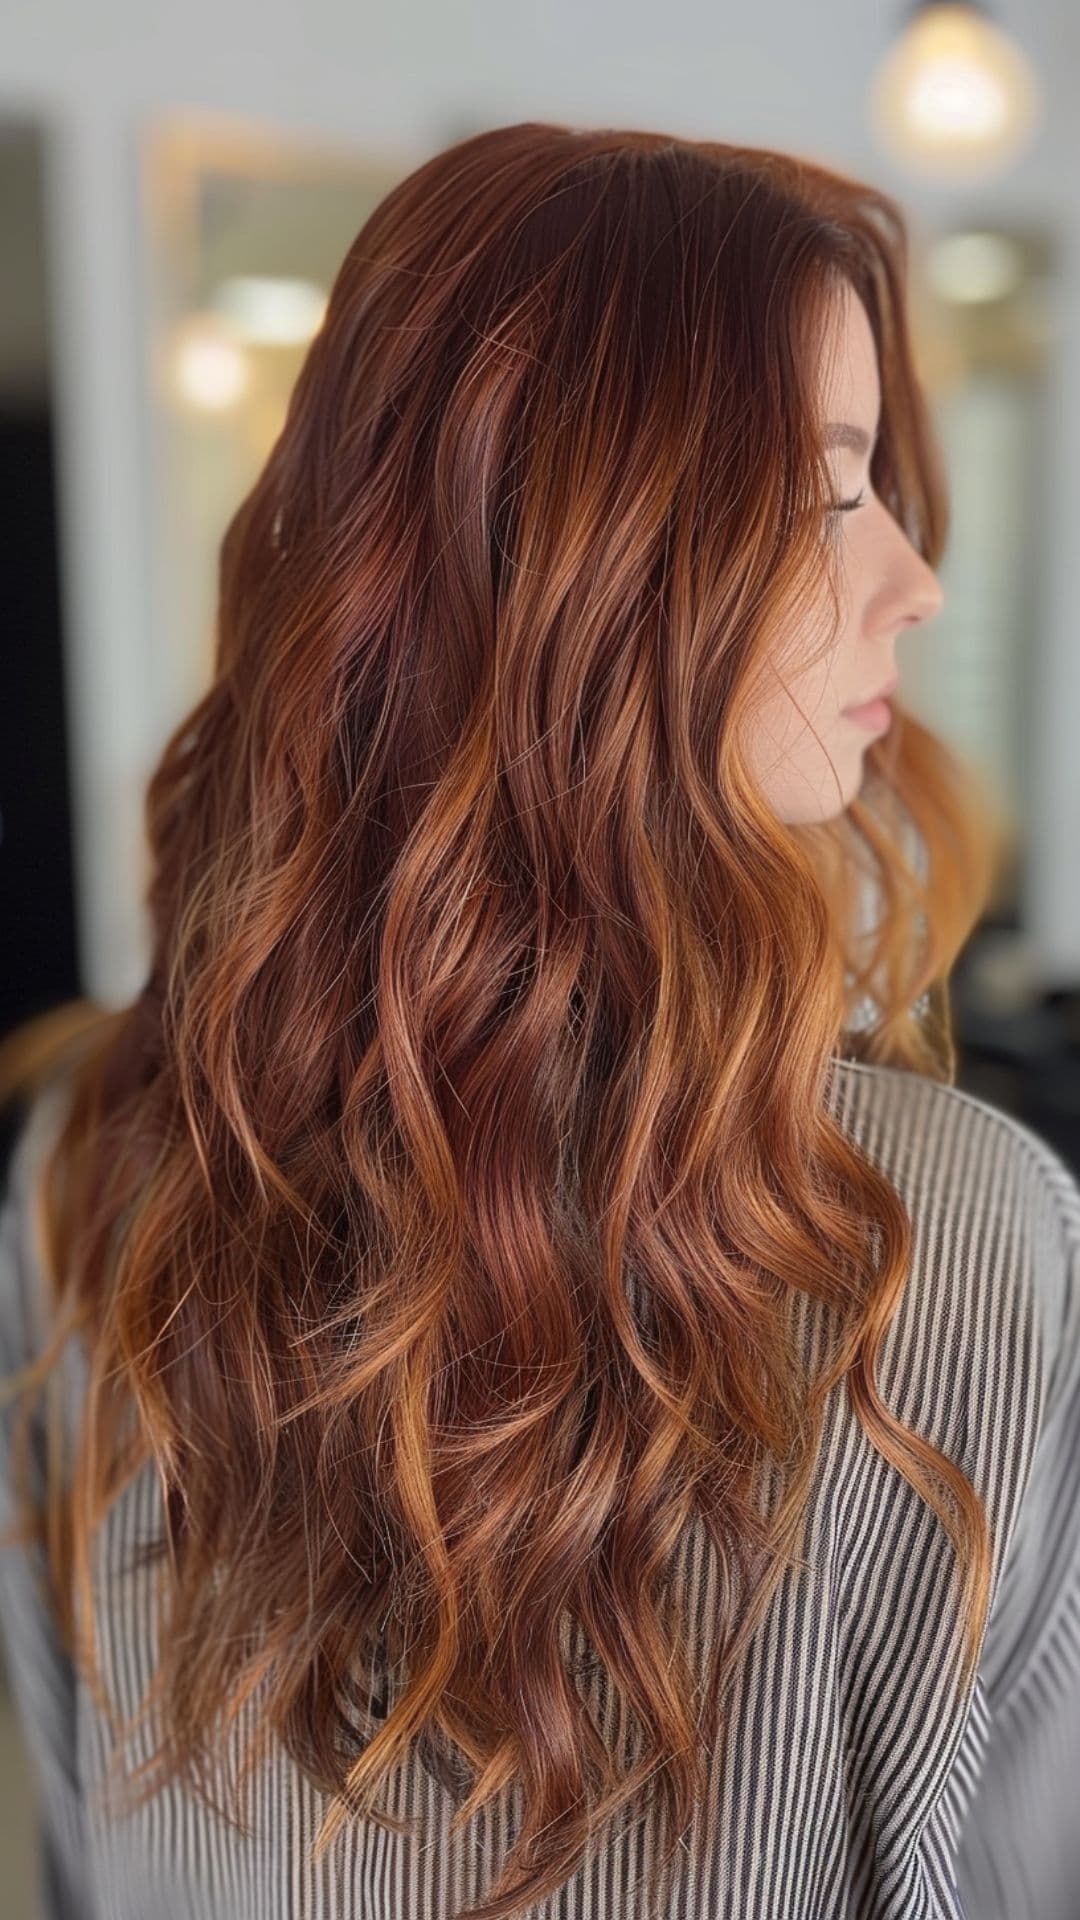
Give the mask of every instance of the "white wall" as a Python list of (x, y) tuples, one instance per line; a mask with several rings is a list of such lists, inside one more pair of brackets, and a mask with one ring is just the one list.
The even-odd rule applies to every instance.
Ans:
[(517, 12), (496, 0), (411, 0), (364, 11), (344, 0), (193, 0), (168, 9), (139, 0), (35, 0), (0, 35), (0, 111), (39, 110), (53, 127), (49, 188), (60, 468), (84, 983), (104, 998), (123, 998), (140, 983), (141, 785), (147, 766), (147, 736), (171, 722), (148, 564), (148, 440), (144, 406), (142, 254), (136, 163), (138, 131), (162, 108), (213, 108), (345, 140), (409, 167), (473, 126), (542, 117), (583, 125), (632, 124), (799, 149), (872, 178), (901, 195), (915, 223), (926, 217), (1031, 217), (1056, 223), (1063, 257), (1062, 351), (1046, 527), (1049, 617), (1037, 690), (1040, 771), (1026, 905), (1034, 950), (1048, 981), (1080, 976), (1080, 898), (1075, 851), (1080, 823), (1080, 652), (1073, 631), (1080, 578), (1080, 210), (1080, 154), (1073, 101), (1080, 81), (1080, 12), (1070, 0), (1030, 0), (997, 9), (1022, 37), (1047, 87), (1047, 120), (1036, 149), (1005, 179), (976, 193), (930, 195), (897, 175), (871, 144), (863, 120), (867, 78), (906, 9), (864, 0), (761, 0), (755, 5), (679, 0), (648, 7), (639, 0), (556, 0)]

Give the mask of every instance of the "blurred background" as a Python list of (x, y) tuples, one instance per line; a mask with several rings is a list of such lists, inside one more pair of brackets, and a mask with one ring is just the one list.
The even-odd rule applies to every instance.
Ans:
[[(80, 991), (118, 1004), (140, 989), (146, 969), (142, 789), (167, 734), (202, 691), (210, 672), (217, 551), (226, 522), (267, 455), (341, 257), (372, 208), (395, 181), (441, 147), (483, 127), (524, 119), (630, 126), (777, 146), (871, 178), (902, 200), (912, 229), (912, 303), (920, 363), (948, 460), (953, 512), (942, 614), (901, 647), (901, 697), (986, 771), (1010, 821), (1012, 854), (1000, 891), (954, 977), (961, 1085), (1028, 1120), (1080, 1170), (1080, 643), (1080, 136), (1080, 11), (1072, 0), (962, 7), (853, 0), (568, 4), (518, 10), (491, 0), (409, 0), (378, 10), (316, 0), (196, 0), (168, 10), (148, 0), (42, 0), (7, 14), (0, 35), (0, 452), (4, 633), (0, 657), (0, 1034)], [(5, 1693), (0, 1692), (0, 1862), (8, 1920), (36, 1915), (32, 1788)]]

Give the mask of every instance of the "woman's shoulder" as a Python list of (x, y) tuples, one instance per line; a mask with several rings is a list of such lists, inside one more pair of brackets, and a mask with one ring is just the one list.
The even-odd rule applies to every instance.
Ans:
[(1054, 1145), (1019, 1117), (977, 1094), (916, 1072), (838, 1056), (832, 1058), (828, 1075), (828, 1103), (834, 1114), (862, 1133), (871, 1133), (887, 1147), (891, 1140), (903, 1139), (910, 1149), (920, 1144), (925, 1153), (935, 1141), (946, 1146), (949, 1159), (944, 1171), (956, 1171), (964, 1164), (976, 1167), (994, 1154), (1004, 1154), (1021, 1175), (1033, 1175), (1036, 1188), (1044, 1189), (1068, 1212), (1080, 1199), (1077, 1177)]
[(962, 1088), (901, 1069), (837, 1058), (829, 1086), (829, 1104), (839, 1123), (883, 1171), (908, 1205), (913, 1225), (913, 1267), (931, 1271), (940, 1301), (983, 1321), (1011, 1307), (1019, 1332), (1029, 1323), (1049, 1405), (1058, 1390), (1060, 1373), (1080, 1335), (1076, 1326), (1080, 1285), (1080, 1177), (1040, 1131), (999, 1106)]
[[(910, 1274), (883, 1343), (877, 1377), (882, 1396), (905, 1421), (964, 1466), (987, 1504), (995, 1538), (995, 1576), (1012, 1541), (1038, 1461), (1054, 1450), (1080, 1397), (1080, 1183), (1060, 1152), (1033, 1127), (978, 1095), (912, 1072), (840, 1059), (830, 1085), (830, 1104), (839, 1123), (886, 1176), (905, 1202), (912, 1224)], [(1071, 1465), (1080, 1506), (1079, 1456)]]

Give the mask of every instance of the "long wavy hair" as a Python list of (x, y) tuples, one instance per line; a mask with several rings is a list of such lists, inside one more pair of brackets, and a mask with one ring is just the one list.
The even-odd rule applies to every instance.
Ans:
[[(764, 802), (744, 753), (754, 715), (837, 558), (814, 364), (843, 280), (863, 299), (878, 347), (883, 402), (872, 484), (931, 565), (946, 539), (946, 490), (905, 313), (908, 237), (899, 207), (873, 187), (786, 154), (651, 133), (521, 123), (479, 133), (432, 157), (387, 194), (348, 248), (271, 454), (223, 537), (213, 683), (171, 736), (146, 788), (152, 961), (139, 997), (64, 1030), (65, 1111), (35, 1190), (50, 1339), (16, 1381), (32, 1401), (73, 1333), (90, 1366), (77, 1436), (53, 1441), (47, 1503), (34, 1513), (61, 1631), (96, 1691), (90, 1540), (131, 1475), (152, 1457), (162, 1493), (160, 1662), (146, 1700), (165, 1736), (128, 1782), (141, 1800), (178, 1774), (205, 1798), (210, 1736), (262, 1687), (261, 1720), (332, 1800), (314, 1855), (355, 1815), (399, 1827), (375, 1802), (413, 1740), (433, 1765), (464, 1764), (471, 1787), (454, 1820), (515, 1785), (524, 1811), (506, 1871), (472, 1915), (502, 1920), (566, 1881), (598, 1827), (641, 1789), (666, 1821), (671, 1856), (701, 1794), (703, 1754), (723, 1739), (728, 1682), (800, 1540), (826, 1395), (840, 1382), (872, 1443), (935, 1509), (954, 1546), (965, 1680), (974, 1673), (988, 1600), (990, 1551), (984, 1508), (961, 1468), (896, 1419), (875, 1387), (875, 1359), (908, 1277), (912, 1227), (900, 1195), (824, 1109), (825, 1078), (839, 1054), (954, 1081), (948, 974), (993, 888), (999, 835), (982, 782), (897, 701), (891, 731), (868, 746), (860, 794), (830, 822), (789, 827)], [(706, 1524), (729, 1577), (707, 1686), (692, 1669), (670, 1577), (675, 1545), (694, 1515)], [(584, 1709), (562, 1654), (574, 1619), (640, 1732), (641, 1764), (620, 1775)], [(806, 1379), (787, 1318), (799, 1291), (815, 1296), (836, 1331), (827, 1370)], [(373, 1703), (387, 1672), (401, 1680), (386, 1716)]]

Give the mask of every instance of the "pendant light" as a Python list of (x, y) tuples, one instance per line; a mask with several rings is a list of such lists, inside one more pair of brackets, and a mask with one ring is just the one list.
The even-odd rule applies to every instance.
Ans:
[(1032, 65), (1018, 44), (989, 17), (988, 7), (971, 0), (919, 0), (910, 10), (906, 25), (877, 70), (870, 92), (871, 125), (893, 155), (909, 170), (941, 181), (982, 179), (1005, 169), (1029, 143), (1040, 119), (1041, 93)]

